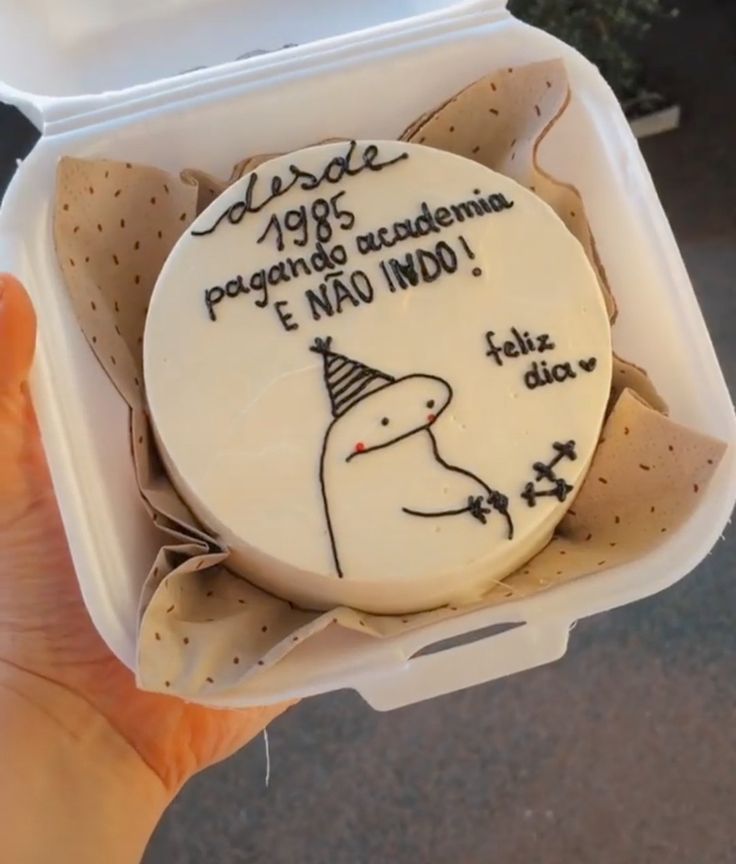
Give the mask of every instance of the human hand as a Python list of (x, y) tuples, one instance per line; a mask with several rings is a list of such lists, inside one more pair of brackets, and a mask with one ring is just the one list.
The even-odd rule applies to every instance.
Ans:
[[(64, 714), (66, 702), (53, 696), (59, 686), (92, 706), (158, 776), (171, 797), (192, 774), (234, 753), (288, 706), (284, 705), (239, 711), (211, 709), (183, 702), (177, 698), (138, 691), (132, 674), (115, 658), (93, 627), (82, 600), (53, 491), (26, 383), (35, 344), (35, 316), (28, 295), (14, 278), (0, 275), (0, 673), (0, 690), (3, 682), (16, 692), (33, 691), (35, 700), (41, 687), (44, 711)], [(53, 718), (64, 725), (64, 716)]]

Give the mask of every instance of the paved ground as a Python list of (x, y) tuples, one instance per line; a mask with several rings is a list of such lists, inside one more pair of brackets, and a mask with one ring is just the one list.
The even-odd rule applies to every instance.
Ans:
[[(553, 666), (387, 715), (374, 714), (355, 696), (345, 692), (305, 703), (271, 728), (272, 785), (264, 789), (264, 753), (260, 742), (188, 785), (158, 829), (144, 864), (250, 863), (255, 864), (485, 864), (496, 860), (511, 864), (730, 864), (736, 862), (736, 532), (731, 531), (696, 573), (663, 595), (578, 624), (567, 657)], [(731, 106), (736, 89), (736, 4), (729, 0), (687, 0), (681, 23), (663, 32), (651, 50), (651, 66), (684, 106), (684, 129), (645, 144), (644, 151), (681, 244), (730, 385), (736, 389), (736, 171), (732, 164), (736, 135)], [(0, 180), (34, 136), (12, 114), (0, 108)]]

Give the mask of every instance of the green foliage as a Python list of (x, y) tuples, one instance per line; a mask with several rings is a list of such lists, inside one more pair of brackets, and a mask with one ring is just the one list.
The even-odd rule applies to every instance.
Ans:
[(676, 15), (678, 10), (673, 9), (668, 0), (509, 0), (509, 9), (516, 16), (551, 33), (577, 49), (595, 63), (621, 99), (627, 102), (639, 92), (641, 84), (641, 64), (635, 52), (636, 45), (645, 38), (655, 21)]

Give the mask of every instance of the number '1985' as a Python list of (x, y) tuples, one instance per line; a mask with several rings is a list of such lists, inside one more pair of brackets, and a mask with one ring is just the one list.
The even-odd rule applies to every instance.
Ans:
[(267, 238), (270, 232), (274, 231), (277, 251), (283, 251), (285, 247), (285, 231), (290, 234), (296, 246), (303, 247), (309, 244), (312, 230), (316, 240), (322, 243), (328, 243), (333, 235), (333, 226), (330, 220), (334, 219), (341, 230), (349, 230), (355, 223), (355, 214), (340, 205), (340, 199), (345, 193), (344, 189), (329, 198), (317, 198), (311, 204), (288, 210), (280, 217), (277, 213), (271, 216), (257, 242), (261, 243)]

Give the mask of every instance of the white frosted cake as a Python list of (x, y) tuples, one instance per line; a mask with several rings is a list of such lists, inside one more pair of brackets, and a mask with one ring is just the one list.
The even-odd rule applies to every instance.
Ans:
[(597, 279), (581, 247), (550, 208), (518, 183), (469, 160), (421, 146), (387, 141), (357, 141), (313, 147), (267, 162), (232, 186), (201, 214), (175, 247), (158, 278), (147, 319), (144, 349), (146, 393), (158, 443), (173, 481), (198, 518), (231, 549), (227, 565), (263, 589), (311, 609), (344, 605), (379, 613), (409, 612), (473, 600), (544, 547), (574, 498), (596, 447), (610, 389), (612, 360), (609, 323)]

